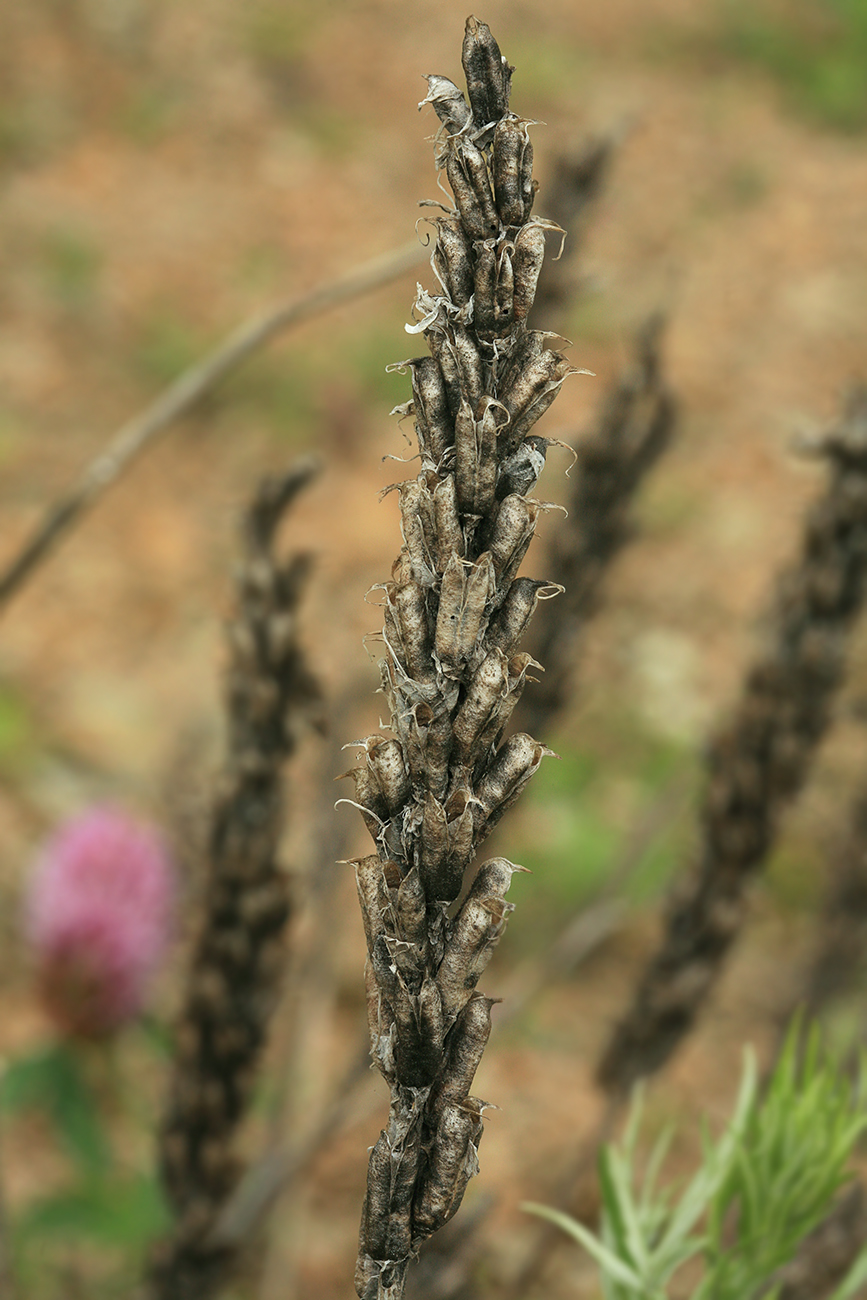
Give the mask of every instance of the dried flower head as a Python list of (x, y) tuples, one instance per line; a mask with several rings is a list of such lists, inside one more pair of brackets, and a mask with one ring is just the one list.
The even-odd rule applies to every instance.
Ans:
[(173, 875), (167, 852), (157, 832), (110, 808), (94, 808), (68, 821), (47, 844), (30, 882), (26, 913), (27, 929), (37, 958), (39, 989), (49, 1013), (64, 1034), (93, 1039), (106, 1037), (137, 1015), (144, 1005), (148, 981), (167, 943), (172, 911)]

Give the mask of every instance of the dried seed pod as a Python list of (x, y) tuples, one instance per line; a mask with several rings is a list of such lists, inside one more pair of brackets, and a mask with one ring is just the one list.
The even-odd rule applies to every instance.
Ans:
[(394, 604), (395, 616), (400, 632), (400, 640), (404, 653), (404, 666), (408, 676), (420, 683), (433, 680), (432, 643), (425, 590), (415, 582), (410, 581), (396, 588), (389, 596), (389, 602)]
[(468, 140), (461, 139), (454, 144), (449, 153), (446, 164), (446, 172), (460, 215), (464, 230), (471, 241), (486, 240), (499, 232), (499, 220), (491, 189), (485, 158), (479, 149)]
[(401, 747), (398, 741), (374, 736), (368, 738), (365, 744), (368, 764), (375, 777), (383, 796), (389, 816), (394, 816), (402, 809), (409, 795), (410, 787), (409, 777)]
[(450, 341), (457, 363), (460, 377), (461, 391), (475, 411), (483, 397), (485, 382), (485, 368), (477, 346), (468, 329), (456, 321), (450, 329)]
[(426, 785), (431, 794), (440, 799), (444, 797), (448, 782), (449, 765), (452, 743), (451, 712), (446, 706), (432, 717), (426, 740)]
[(377, 855), (354, 860), (355, 874), (367, 945), (368, 953), (372, 953), (377, 940), (393, 928), (392, 909), (384, 879), (382, 863)]
[(513, 295), (514, 279), (510, 254), (512, 245), (489, 239), (476, 245), (476, 262), (474, 288), (474, 324), (479, 337), (487, 341), (507, 334), (511, 327), (513, 315)]
[(433, 1122), (437, 1123), (446, 1106), (461, 1104), (467, 1097), (491, 1031), (491, 1009), (496, 1001), (477, 993), (471, 996), (446, 1037), (446, 1058), (441, 1071), (431, 1091), (427, 1109)]
[(436, 544), (433, 505), (426, 483), (416, 480), (400, 484), (399, 489), (402, 534), (410, 562), (413, 581), (424, 587), (432, 586), (434, 579), (434, 550)]
[(431, 902), (450, 902), (459, 894), (463, 881), (463, 874), (471, 855), (473, 823), (471, 811), (468, 806), (458, 819), (450, 823), (445, 807), (429, 793), (424, 800), (421, 824), (418, 869), (427, 899)]
[(477, 828), (480, 837), (488, 833), (505, 812), (518, 797), (524, 787), (538, 769), (543, 757), (552, 752), (525, 733), (517, 733), (505, 741), (475, 788)]
[(421, 945), (425, 939), (426, 927), (426, 903), (424, 890), (417, 866), (412, 866), (398, 888), (396, 909), (399, 932), (407, 942)]
[(533, 224), (522, 227), (516, 236), (514, 243), (513, 265), (514, 273), (514, 320), (519, 324), (526, 320), (534, 302), (538, 280), (543, 264), (545, 252), (545, 231), (541, 225)]
[(439, 1122), (427, 1165), (413, 1209), (414, 1229), (414, 1241), (418, 1243), (448, 1222), (460, 1206), (469, 1179), (478, 1172), (478, 1163), (472, 1141), (478, 1122), (473, 1115), (460, 1107), (448, 1106), (444, 1110)]
[(490, 859), (480, 870), (466, 898), (450, 927), (441, 962), (436, 975), (442, 999), (442, 1009), (446, 1024), (450, 1024), (470, 999), (479, 980), (505, 927), (506, 919), (514, 907), (503, 900), (516, 867), (505, 858)]
[(544, 581), (523, 577), (514, 580), (504, 601), (492, 619), (485, 635), (485, 645), (488, 650), (498, 649), (510, 655), (519, 643), (539, 601), (541, 590), (553, 587)]
[(440, 480), (433, 493), (434, 511), (437, 539), (437, 554), (436, 559), (438, 572), (443, 573), (452, 557), (462, 558), (466, 550), (458, 513), (456, 481), (453, 474), (449, 474)]
[(525, 438), (534, 424), (551, 404), (564, 380), (569, 375), (578, 372), (562, 354), (546, 349), (535, 359), (525, 366), (521, 372), (510, 377), (510, 383), (504, 386), (501, 398), (512, 419), (504, 432), (500, 453), (504, 456), (511, 455)]
[(484, 552), (475, 564), (469, 564), (453, 555), (443, 575), (435, 637), (435, 649), (443, 671), (447, 675), (459, 673), (463, 665), (472, 657), (478, 642), (484, 633), (496, 587), (496, 575), (489, 552)]
[(550, 440), (531, 434), (510, 457), (501, 462), (496, 490), (496, 498), (501, 500), (508, 495), (515, 494), (525, 496), (532, 492), (541, 473), (545, 466), (547, 448)]
[(507, 226), (520, 226), (528, 218), (533, 196), (532, 181), (533, 149), (525, 121), (509, 116), (500, 120), (494, 132), (492, 156), (492, 171), (496, 204), (502, 223)]
[(432, 355), (436, 360), (442, 376), (451, 419), (453, 425), (463, 397), (463, 386), (460, 364), (448, 332), (444, 329), (431, 332), (428, 337)]
[(438, 236), (433, 257), (434, 269), (443, 288), (454, 306), (461, 307), (468, 303), (474, 288), (474, 274), (472, 248), (459, 219), (441, 217), (437, 219)]
[(484, 659), (472, 678), (464, 701), (454, 719), (453, 730), (454, 737), (453, 760), (462, 767), (478, 761), (477, 741), (508, 689), (508, 661), (501, 651), (493, 650)]
[(493, 505), (497, 475), (497, 440), (499, 425), (504, 414), (503, 408), (492, 398), (484, 398), (476, 419), (468, 403), (463, 404), (455, 423), (455, 478), (458, 510), (464, 514), (485, 516)]
[(488, 26), (471, 16), (467, 19), (462, 50), (462, 63), (467, 82), (468, 94), (476, 127), (480, 128), (499, 121), (508, 108), (512, 69), (500, 53), (499, 47)]
[(471, 111), (462, 92), (455, 84), (445, 77), (434, 75), (426, 75), (429, 91), (427, 96), (417, 105), (420, 110), (425, 104), (430, 103), (445, 127), (452, 134), (459, 134), (471, 121)]
[(392, 1171), (391, 1147), (386, 1132), (382, 1131), (370, 1154), (367, 1177), (367, 1190), (362, 1215), (360, 1238), (361, 1249), (370, 1256), (382, 1258), (384, 1254), (386, 1227), (391, 1199)]
[(424, 449), (434, 464), (438, 464), (446, 450), (453, 442), (453, 426), (444, 379), (436, 360), (431, 355), (401, 362), (396, 368), (406, 367), (410, 368), (417, 428)]
[(366, 766), (351, 769), (336, 779), (352, 778), (355, 786), (355, 801), (361, 809), (363, 818), (369, 832), (376, 839), (388, 817), (388, 810), (380, 788), (372, 772)]
[(505, 592), (516, 574), (532, 539), (540, 505), (515, 494), (506, 497), (502, 502), (494, 524), (489, 548), (492, 562), (498, 578), (498, 587)]

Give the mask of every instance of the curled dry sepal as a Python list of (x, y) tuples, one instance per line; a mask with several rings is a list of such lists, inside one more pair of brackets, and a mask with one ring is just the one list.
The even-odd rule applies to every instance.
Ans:
[(404, 545), (383, 590), (385, 658), (381, 673), (394, 738), (372, 736), (360, 743), (364, 761), (348, 774), (377, 852), (355, 863), (368, 949), (366, 982), (373, 1059), (391, 1087), (390, 1119), (371, 1152), (356, 1277), (357, 1292), (364, 1299), (402, 1296), (408, 1262), (422, 1242), (454, 1215), (476, 1166), (485, 1103), (469, 1093), (490, 1029), (491, 1000), (474, 991), (513, 906), (504, 900), (515, 866), (501, 857), (482, 864), (460, 909), (449, 915), (477, 849), (550, 752), (526, 733), (501, 737), (535, 662), (517, 647), (545, 583), (516, 576), (544, 504), (532, 496), (548, 444), (530, 432), (574, 368), (554, 346), (554, 336), (526, 328), (543, 254), (547, 222), (530, 216), (535, 194), (528, 124), (508, 110), (511, 71), (486, 24), (468, 19), (462, 53), (470, 102), (446, 77), (430, 76), (428, 99), (441, 119), (437, 156), (454, 194), (456, 209), (433, 219), (438, 233), (431, 263), (443, 291), (433, 295), (419, 287), (412, 333), (424, 333), (432, 354), (400, 363), (411, 372), (413, 397), (397, 413), (414, 417), (422, 465), (416, 479), (398, 485)]
[(800, 557), (780, 581), (766, 647), (748, 671), (741, 699), (733, 718), (710, 746), (708, 780), (702, 811), (701, 860), (673, 899), (660, 949), (641, 979), (628, 1014), (616, 1030), (600, 1065), (600, 1080), (607, 1089), (621, 1092), (665, 1062), (689, 1030), (743, 923), (748, 882), (768, 855), (782, 810), (802, 787), (819, 743), (830, 721), (832, 705), (844, 672), (847, 635), (864, 602), (867, 573), (867, 388), (858, 388), (851, 394), (842, 421), (811, 449), (828, 463), (828, 487), (807, 515)]
[(295, 555), (283, 563), (274, 556), (274, 535), (284, 511), (317, 470), (313, 461), (301, 461), (284, 477), (264, 480), (244, 519), (242, 553), (237, 579), (237, 609), (229, 627), (230, 660), (227, 683), (228, 755), (210, 822), (204, 913), (193, 955), (175, 1040), (176, 1050), (159, 1150), (162, 1179), (176, 1221), (172, 1232), (153, 1257), (150, 1278), (152, 1300), (203, 1300), (216, 1291), (230, 1262), (230, 1251), (211, 1242), (213, 1226), (240, 1173), (232, 1144), (249, 1102), (255, 1070), (277, 994), (284, 961), (283, 936), (290, 905), (286, 877), (276, 859), (283, 818), (282, 772), (302, 722), (321, 715), (319, 690), (299, 646), (297, 608), (309, 569), (309, 556)]
[[(662, 1134), (640, 1180), (636, 1170), (640, 1103), (635, 1105), (623, 1145), (603, 1148), (600, 1157), (602, 1220), (599, 1237), (565, 1214), (536, 1205), (524, 1206), (554, 1222), (585, 1247), (599, 1265), (607, 1300), (665, 1300), (670, 1294), (684, 1294), (676, 1276), (686, 1264), (694, 1281), (690, 1300), (774, 1300), (781, 1295), (781, 1270), (829, 1213), (842, 1186), (852, 1178), (847, 1167), (857, 1142), (867, 1126), (863, 1062), (858, 1083), (853, 1088), (845, 1072), (823, 1054), (815, 1031), (803, 1041), (796, 1021), (763, 1096), (759, 1093), (755, 1064), (748, 1055), (734, 1116), (716, 1143), (705, 1134), (700, 1167), (676, 1198), (657, 1183), (671, 1133)], [(867, 1280), (867, 1247), (860, 1250), (830, 1300), (851, 1300)]]

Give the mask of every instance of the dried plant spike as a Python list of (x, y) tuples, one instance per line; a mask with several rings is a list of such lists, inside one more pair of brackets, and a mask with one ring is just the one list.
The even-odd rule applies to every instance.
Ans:
[[(375, 852), (355, 865), (369, 955), (366, 979), (372, 1057), (391, 1088), (390, 1118), (373, 1150), (360, 1234), (356, 1287), (361, 1300), (400, 1300), (411, 1256), (457, 1210), (468, 1181), (477, 1171), (483, 1105), (468, 1095), (491, 1025), (491, 1001), (475, 990), (514, 905), (505, 898), (515, 867), (500, 857), (482, 866), (460, 907), (453, 908), (482, 841), (551, 751), (525, 733), (502, 739), (534, 662), (519, 642), (546, 583), (517, 577), (543, 506), (528, 496), (544, 466), (547, 441), (531, 431), (574, 367), (555, 349), (563, 340), (526, 327), (548, 224), (529, 217), (534, 190), (529, 124), (508, 111), (511, 71), (487, 26), (470, 17), (463, 46), (468, 102), (449, 79), (430, 75), (428, 99), (444, 124), (437, 137), (437, 160), (453, 190), (456, 213), (436, 219), (437, 240), (431, 261), (441, 293), (419, 289), (410, 332), (424, 334), (431, 354), (408, 361), (422, 468), (415, 480), (399, 486), (403, 548), (386, 589), (382, 679), (393, 739), (373, 737), (365, 741), (366, 761), (351, 774)], [(385, 886), (386, 863), (395, 883)]]
[[(274, 554), (275, 534), (284, 510), (317, 471), (314, 461), (300, 461), (288, 474), (262, 483), (244, 519), (242, 555), (237, 580), (237, 611), (229, 628), (230, 657), (227, 681), (228, 750), (224, 774), (211, 815), (204, 907), (176, 1035), (177, 1049), (159, 1141), (162, 1180), (175, 1220), (170, 1234), (153, 1255), (148, 1280), (148, 1300), (205, 1300), (219, 1291), (233, 1263), (233, 1251), (210, 1240), (216, 1222), (240, 1176), (233, 1141), (247, 1109), (253, 1073), (264, 1043), (282, 971), (282, 938), (290, 908), (286, 877), (275, 860), (283, 819), (282, 773), (302, 722), (321, 715), (319, 689), (305, 662), (297, 637), (297, 609), (309, 563), (296, 556), (283, 563)], [(372, 901), (367, 915), (383, 907), (367, 859), (358, 864), (359, 887)], [(376, 925), (384, 930), (386, 920), (378, 915)]]
[(867, 387), (851, 393), (842, 421), (814, 449), (827, 463), (828, 485), (805, 519), (800, 557), (779, 581), (769, 644), (747, 672), (741, 698), (732, 721), (715, 737), (709, 753), (699, 862), (672, 902), (661, 945), (641, 979), (630, 1010), (613, 1035), (599, 1069), (600, 1082), (615, 1093), (664, 1065), (691, 1027), (743, 922), (748, 884), (767, 856), (783, 810), (803, 786), (819, 743), (831, 719), (831, 709), (844, 673), (847, 636), (863, 605), (867, 575)]

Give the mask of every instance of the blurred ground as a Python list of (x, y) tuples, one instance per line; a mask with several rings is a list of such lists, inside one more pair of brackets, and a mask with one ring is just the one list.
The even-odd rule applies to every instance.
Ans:
[[(666, 363), (684, 409), (678, 442), (640, 501), (641, 541), (619, 565), (583, 656), (576, 705), (549, 741), (560, 753), (502, 836), (508, 853), (536, 870), (515, 883), (516, 916), (483, 986), (496, 995), (518, 959), (532, 959), (611, 862), (630, 824), (697, 764), (703, 736), (734, 693), (772, 572), (795, 545), (797, 522), (819, 476), (788, 449), (793, 435), (832, 420), (847, 382), (867, 375), (867, 140), (798, 116), (774, 82), (718, 45), (720, 10), (696, 0), (624, 0), (592, 6), (498, 2), (482, 13), (515, 68), (513, 108), (543, 124), (534, 129), (542, 215), (551, 156), (592, 130), (621, 129), (624, 138), (581, 256), (582, 292), (564, 325), (576, 362), (598, 375), (571, 379), (546, 421), (545, 434), (574, 440), (627, 352), (631, 328), (656, 305), (671, 311)], [(438, 5), (201, 0), (177, 6), (134, 0), (38, 0), (0, 6), (0, 565), (111, 431), (244, 316), (401, 244), (411, 236), (419, 199), (437, 197), (423, 72), (458, 76), (465, 7), (443, 0)], [(341, 714), (325, 754), (311, 743), (296, 766), (287, 860), (324, 882), (337, 943), (327, 961), (336, 1017), (306, 1030), (304, 1059), (296, 1063), (296, 1123), (304, 1123), (350, 1059), (361, 1018), (362, 940), (349, 880), (322, 859), (323, 824), (304, 819), (325, 771), (339, 770), (338, 748), (377, 726), (376, 671), (361, 642), (378, 621), (363, 592), (387, 575), (399, 542), (395, 497), (376, 501), (406, 445), (387, 411), (408, 396), (408, 381), (384, 369), (418, 348), (404, 333), (415, 277), (410, 276), (304, 328), (260, 356), (145, 456), (7, 609), (0, 634), (0, 977), (3, 981), (0, 1053), (11, 1059), (46, 1038), (18, 933), (18, 897), (36, 845), (58, 818), (95, 799), (114, 799), (180, 828), (200, 807), (218, 751), (221, 641), (236, 517), (256, 478), (314, 447), (326, 468), (286, 525), (286, 542), (317, 553), (306, 639)], [(475, 1090), (499, 1103), (482, 1146), (482, 1175), (466, 1198), (495, 1193), (494, 1251), (478, 1281), (480, 1295), (516, 1266), (534, 1231), (517, 1205), (550, 1196), (554, 1177), (599, 1111), (589, 1078), (597, 1052), (655, 933), (652, 903), (573, 980), (547, 992), (490, 1044)], [(656, 1117), (723, 1111), (734, 1089), (744, 1040), (765, 1047), (805, 950), (831, 844), (863, 761), (864, 735), (854, 707), (867, 688), (863, 634), (839, 723), (756, 900), (754, 919), (704, 1026), (652, 1092)], [(347, 1295), (367, 1149), (385, 1113), (385, 1086), (371, 1076), (343, 1134), (316, 1161), (302, 1191), (275, 1218), (267, 1295)], [(48, 1133), (10, 1125), (3, 1173), (13, 1214), (65, 1175)], [(85, 1295), (95, 1265), (85, 1245), (60, 1243), (34, 1295)], [(683, 812), (652, 847), (641, 888), (651, 901), (692, 832)], [(139, 1080), (144, 1114), (159, 1095), (161, 1069), (137, 1040), (119, 1052), (115, 1069)], [(566, 1246), (543, 1290), (549, 1297), (589, 1295), (577, 1251)], [(546, 533), (566, 525), (552, 513), (524, 570), (539, 571)], [(552, 455), (544, 490), (556, 500), (565, 462)], [(177, 973), (166, 972), (159, 1005), (169, 1015)], [(354, 824), (343, 857), (365, 844)]]

